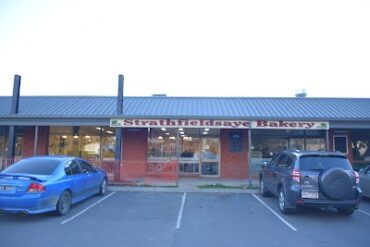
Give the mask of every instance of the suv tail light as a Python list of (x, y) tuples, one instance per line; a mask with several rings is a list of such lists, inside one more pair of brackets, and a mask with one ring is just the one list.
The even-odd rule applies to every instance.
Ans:
[(27, 191), (28, 192), (44, 192), (45, 190), (45, 186), (41, 184), (35, 183), (31, 183), (28, 188)]
[(293, 169), (292, 174), (291, 173), (293, 181), (300, 183), (300, 175), (301, 177), (300, 170), (298, 169)]
[(358, 185), (360, 181), (360, 177), (359, 174), (355, 171), (354, 170), (355, 180), (357, 185)]

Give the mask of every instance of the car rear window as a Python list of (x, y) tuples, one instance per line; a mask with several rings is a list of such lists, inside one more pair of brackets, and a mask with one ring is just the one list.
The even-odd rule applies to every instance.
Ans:
[(348, 160), (347, 158), (339, 156), (302, 156), (300, 159), (300, 170), (326, 170), (331, 168), (338, 167), (347, 170), (352, 170), (351, 165)]
[(27, 160), (22, 160), (15, 164), (4, 170), (3, 173), (21, 173), (39, 175), (51, 175), (59, 164), (61, 162), (57, 160), (45, 159), (29, 159)]

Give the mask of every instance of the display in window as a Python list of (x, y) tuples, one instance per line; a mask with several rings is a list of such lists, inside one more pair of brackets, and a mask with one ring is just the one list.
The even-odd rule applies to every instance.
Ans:
[(357, 160), (361, 160), (370, 161), (370, 154), (369, 141), (367, 140), (359, 140), (356, 142), (356, 146), (354, 149), (354, 159)]

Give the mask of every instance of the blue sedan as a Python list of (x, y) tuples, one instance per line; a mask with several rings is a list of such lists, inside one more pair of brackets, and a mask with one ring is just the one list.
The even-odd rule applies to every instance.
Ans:
[(25, 214), (37, 214), (51, 211), (55, 211), (59, 215), (65, 215), (69, 210), (71, 205), (96, 194), (103, 195), (106, 193), (107, 183), (107, 174), (102, 170), (95, 168), (86, 161), (75, 157), (44, 156), (23, 159), (4, 170), (0, 174), (0, 212), (18, 213)]

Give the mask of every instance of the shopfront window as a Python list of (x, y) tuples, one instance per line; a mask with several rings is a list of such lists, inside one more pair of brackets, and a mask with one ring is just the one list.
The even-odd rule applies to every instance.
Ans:
[(150, 146), (148, 147), (149, 155), (148, 153), (149, 158), (156, 159), (176, 159), (176, 143), (177, 129), (168, 129), (164, 128), (160, 129), (161, 128), (156, 128), (154, 129), (150, 129), (149, 134), (148, 145)]
[(6, 154), (5, 153), (5, 135), (6, 137), (5, 130), (5, 126), (0, 126), (0, 171), (4, 168), (3, 165), (4, 167), (4, 162)]
[(21, 160), (23, 157), (23, 145), (24, 147), (23, 143), (24, 139), (23, 135), (17, 135), (16, 138), (15, 155), (15, 161)]
[[(6, 160), (7, 151), (7, 147), (8, 143), (7, 144), (8, 134), (7, 129), (5, 126), (1, 126), (3, 127), (0, 127), (0, 170), (6, 167), (4, 167), (6, 163), (10, 162)], [(14, 159), (14, 160), (9, 161), (12, 163), (15, 161), (21, 160), (23, 157), (23, 151), (24, 143), (23, 145), (24, 139), (24, 127), (16, 127), (16, 133)]]
[(107, 160), (114, 159), (115, 142), (114, 129), (109, 127), (86, 127), (50, 127), (49, 142), (49, 154), (75, 156), (94, 162), (102, 160)]
[[(216, 129), (178, 128), (179, 133), (177, 135), (177, 129), (156, 128), (158, 129), (150, 129), (148, 144), (148, 158), (149, 162), (152, 162), (169, 159), (174, 160), (179, 160), (180, 172), (182, 174), (209, 176), (219, 176), (219, 163), (220, 144), (220, 130)], [(178, 143), (176, 140), (177, 136), (179, 138)], [(178, 144), (178, 153), (176, 148)]]
[(14, 156), (14, 161), (17, 161), (22, 159), (23, 157), (24, 139), (24, 135), (25, 127), (19, 126), (17, 126), (15, 131), (16, 131), (15, 151)]
[(252, 130), (251, 133), (252, 144), (251, 147), (251, 156), (250, 175), (255, 176), (258, 172), (262, 164), (266, 162), (270, 162), (272, 156), (282, 150), (288, 149), (309, 150), (315, 150), (326, 149), (326, 131), (322, 130)]
[(366, 129), (368, 130), (353, 130), (352, 133), (352, 148), (354, 163), (354, 167), (357, 171), (358, 170), (367, 165), (370, 164), (370, 130)]

